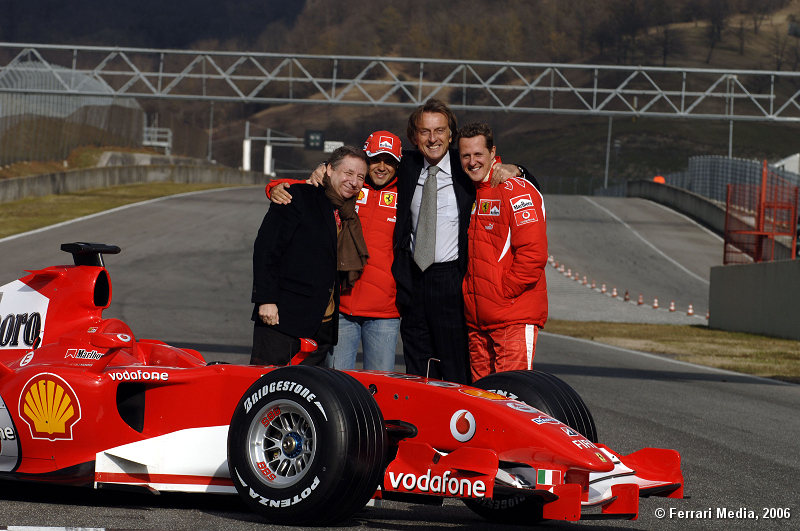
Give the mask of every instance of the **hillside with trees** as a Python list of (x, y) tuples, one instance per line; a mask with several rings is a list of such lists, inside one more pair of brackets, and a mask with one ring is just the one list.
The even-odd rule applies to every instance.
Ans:
[[(800, 70), (800, 0), (456, 0), (439, 4), (414, 0), (374, 3), (367, 7), (359, 0), (252, 1), (174, 0), (168, 3), (145, 0), (136, 3), (114, 0), (68, 3), (45, 0), (27, 3), (0, 0), (0, 41), (68, 44), (374, 56), (428, 57), (454, 59), (775, 70)], [(490, 113), (459, 115), (460, 120), (486, 119), (495, 129), (503, 156), (528, 164), (537, 174), (584, 178), (602, 176), (605, 159), (607, 120), (602, 118)], [(218, 105), (214, 115), (214, 158), (224, 164), (239, 165), (245, 119), (261, 130), (270, 128), (301, 137), (307, 128), (324, 129), (329, 137), (358, 145), (372, 129), (387, 128), (403, 134), (407, 111), (333, 106), (274, 106)], [(611, 172), (617, 178), (647, 177), (655, 173), (684, 169), (688, 157), (700, 154), (728, 154), (728, 123), (691, 120), (615, 119), (614, 144)], [(797, 151), (796, 127), (753, 123), (737, 123), (734, 128), (734, 157), (778, 159)], [(154, 107), (163, 121), (200, 130), (208, 127), (208, 105), (161, 103)], [(279, 167), (306, 167), (316, 154), (276, 151)]]

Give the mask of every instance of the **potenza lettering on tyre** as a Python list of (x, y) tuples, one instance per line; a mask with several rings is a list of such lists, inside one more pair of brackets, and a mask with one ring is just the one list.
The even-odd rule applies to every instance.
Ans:
[(259, 494), (249, 486), (241, 476), (237, 472), (237, 477), (242, 484), (247, 488), (250, 497), (261, 505), (274, 508), (289, 507), (303, 501), (319, 486), (320, 482), (319, 478), (315, 476), (311, 484), (298, 494), (291, 498), (275, 499), (267, 498)]

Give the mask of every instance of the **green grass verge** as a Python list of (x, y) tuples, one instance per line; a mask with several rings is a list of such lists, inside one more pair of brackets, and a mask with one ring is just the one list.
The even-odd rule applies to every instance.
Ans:
[(710, 329), (699, 325), (667, 325), (549, 320), (544, 330), (552, 333), (587, 339), (615, 346), (658, 354), (688, 362), (791, 382), (800, 383), (800, 341), (768, 337), (759, 335)]
[(162, 183), (146, 183), (91, 190), (19, 200), (0, 204), (0, 238), (28, 231), (125, 205), (175, 194), (231, 186), (220, 184), (191, 184), (164, 182)]

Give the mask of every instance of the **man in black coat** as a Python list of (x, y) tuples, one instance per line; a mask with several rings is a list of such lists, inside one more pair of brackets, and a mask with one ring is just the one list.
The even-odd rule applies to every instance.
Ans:
[(251, 364), (284, 365), (300, 350), (300, 338), (311, 338), (318, 342), (318, 349), (306, 358), (304, 364), (321, 364), (331, 346), (336, 343), (339, 276), (337, 270), (337, 231), (342, 222), (338, 214), (341, 201), (350, 199), (361, 189), (366, 175), (367, 165), (363, 150), (346, 146), (335, 151), (331, 157), (324, 186), (316, 187), (297, 185), (291, 187), (292, 202), (284, 205), (272, 204), (265, 216), (254, 244), (252, 293), (254, 330)]

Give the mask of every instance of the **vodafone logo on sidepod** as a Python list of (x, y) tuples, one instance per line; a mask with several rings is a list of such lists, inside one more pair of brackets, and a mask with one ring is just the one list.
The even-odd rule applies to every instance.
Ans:
[(450, 419), (450, 430), (453, 437), (458, 441), (463, 443), (468, 441), (474, 436), (476, 429), (476, 422), (472, 413), (467, 410), (462, 409), (455, 412)]

